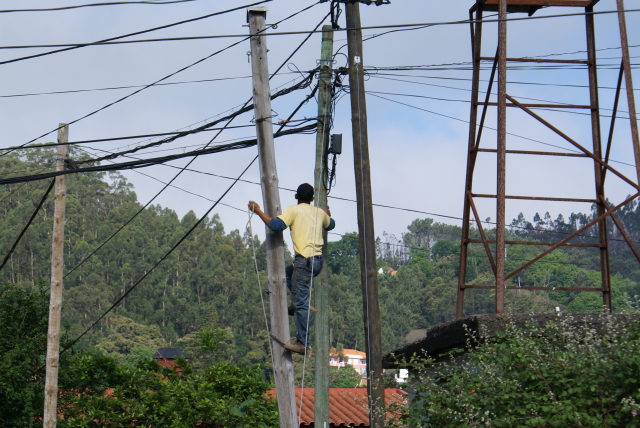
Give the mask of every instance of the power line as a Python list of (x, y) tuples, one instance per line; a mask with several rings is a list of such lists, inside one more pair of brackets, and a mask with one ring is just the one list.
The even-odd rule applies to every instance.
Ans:
[[(70, 162), (73, 168), (59, 171), (0, 179), (0, 185), (27, 182), (71, 174), (91, 172), (101, 172), (132, 169), (143, 168), (187, 157), (197, 157), (197, 156), (253, 147), (257, 144), (257, 139), (250, 139), (233, 143), (195, 150), (189, 152), (125, 162), (108, 165), (102, 165), (80, 168), (74, 165), (82, 162)], [(305, 126), (278, 132), (274, 134), (273, 138), (316, 130), (317, 125), (315, 124)], [(112, 156), (106, 156), (100, 160), (111, 159)], [(122, 156), (118, 152), (115, 156)]]
[[(203, 125), (197, 128), (186, 131), (177, 131), (165, 133), (147, 134), (87, 140), (83, 140), (61, 143), (48, 143), (35, 145), (6, 147), (0, 149), (6, 151), (33, 149), (37, 149), (49, 147), (54, 147), (62, 145), (71, 145), (86, 144), (98, 142), (112, 141), (143, 138), (161, 136), (171, 136), (171, 137), (145, 146), (141, 146), (121, 153), (108, 152), (113, 154), (107, 158), (113, 158), (122, 154), (132, 153), (142, 149), (170, 142), (188, 135), (204, 132), (227, 129), (237, 129), (242, 128), (253, 127), (256, 125), (249, 125), (227, 126), (223, 128), (210, 128), (216, 124), (242, 113), (252, 110), (254, 105), (249, 105), (236, 112), (229, 115)], [(312, 70), (304, 80), (288, 88), (279, 91), (270, 96), (274, 99), (287, 94), (295, 90), (302, 89), (308, 87), (311, 83), (315, 70)], [(106, 158), (94, 159), (76, 163), (76, 164), (95, 162), (106, 159)]]
[[(468, 92), (472, 92), (472, 89), (454, 87), (443, 85), (439, 85), (422, 82), (392, 78), (380, 76), (373, 75), (370, 77), (376, 77), (382, 79), (422, 85), (438, 87)], [(518, 96), (517, 98), (522, 99), (544, 102), (555, 104), (559, 104), (560, 108), (564, 103), (542, 99), (538, 99)], [(448, 101), (453, 101), (470, 102), (470, 100), (455, 100), (445, 99)], [(603, 110), (612, 111), (614, 110), (601, 107), (598, 109)], [(628, 111), (620, 110), (616, 111), (623, 113), (628, 113)], [(480, 91), (480, 93), (484, 94), (488, 93), (485, 91)], [(414, 95), (399, 94), (397, 95), (412, 96)], [(496, 95), (496, 94), (492, 92), (492, 95)], [(603, 117), (609, 117), (608, 115)]]
[[(469, 124), (469, 121), (458, 118), (429, 110), (394, 100), (372, 93), (372, 96), (386, 100), (395, 103), (419, 110), (465, 123)], [(527, 137), (509, 132), (506, 134), (513, 136), (548, 146), (572, 152), (579, 153), (583, 153), (573, 149), (555, 145), (537, 140)], [(619, 161), (611, 160), (609, 161), (632, 167), (634, 167), (634, 165)], [(484, 124), (484, 128), (496, 131), (496, 129), (488, 126)]]
[[(165, 144), (188, 135), (199, 133), (214, 125), (229, 119), (234, 118), (240, 114), (253, 110), (254, 106), (253, 104), (248, 104), (236, 112), (203, 125), (193, 130), (183, 131), (159, 141), (153, 142), (142, 146), (138, 146), (134, 148), (95, 159), (78, 162), (78, 164), (91, 163), (98, 162), (102, 160), (111, 159), (127, 154), (134, 153), (140, 150)], [(306, 88), (311, 85), (315, 71), (313, 69), (305, 79), (294, 85), (288, 88), (283, 89), (270, 96), (272, 100), (284, 95), (286, 95), (296, 90)]]
[[(81, 266), (137, 217), (141, 213), (189, 167), (197, 157), (194, 157), (184, 166), (166, 183), (164, 187), (160, 190), (126, 222), (116, 231), (112, 234), (99, 246), (94, 250), (65, 275), (65, 278)], [(302, 47), (310, 39), (311, 35), (310, 33), (293, 51), (281, 64), (269, 78), (271, 80)], [(314, 90), (296, 107), (287, 120), (291, 120), (303, 105), (312, 97), (318, 87), (317, 85)], [(285, 21), (308, 9), (308, 7), (281, 20), (277, 24)], [(212, 143), (223, 130), (220, 130), (209, 142), (205, 147)], [(329, 15), (328, 13), (318, 24), (315, 28), (317, 29)], [(237, 115), (228, 120), (225, 126), (229, 125)], [(251, 98), (244, 103), (245, 107), (251, 100)], [(283, 130), (283, 124), (279, 129)]]
[[(137, 94), (148, 88), (157, 84), (208, 59), (237, 45), (250, 38), (250, 35), (244, 39), (227, 46), (227, 47), (221, 49), (174, 72), (123, 97), (96, 110), (68, 123), (67, 126), (80, 121), (112, 106), (127, 99), (132, 96)], [(19, 147), (22, 147), (31, 143), (51, 133), (55, 132), (60, 128), (58, 127), (27, 142)], [(282, 22), (314, 6), (314, 4), (297, 12), (282, 20), (279, 22)], [(264, 0), (255, 4), (259, 4), (268, 1), (273, 1), (271, 0)], [(0, 157), (3, 156), (10, 152), (4, 152)]]
[[(133, 34), (91, 43), (64, 44), (52, 45), (34, 45), (12, 46), (3, 47), (6, 49), (40, 48), (49, 47), (69, 47), (64, 50), (88, 46), (102, 46), (116, 44), (146, 43), (153, 42), (178, 41), (200, 40), (209, 39), (246, 37), (246, 35), (240, 34), (234, 34), (203, 36), (195, 36), (164, 38), (132, 40), (130, 41), (108, 41), (133, 35)], [(416, 27), (427, 28), (435, 26), (466, 24), (471, 24), (480, 22), (487, 23), (500, 22), (500, 19), (484, 20), (470, 20), (436, 22), (430, 23), (400, 24), (395, 24), (372, 26), (365, 26), (357, 28), (347, 28), (335, 29), (332, 31), (342, 31), (393, 28), (399, 28)], [(640, 12), (640, 9), (627, 9), (623, 11), (613, 10), (607, 11), (591, 12), (537, 16), (504, 19), (504, 21), (514, 21), (568, 17), (573, 17), (591, 15), (612, 14), (621, 12), (626, 13)], [(265, 36), (271, 36), (294, 35), (320, 33), (323, 30), (313, 30), (311, 31), (300, 31), (276, 32), (266, 33)], [(34, 56), (15, 59), (14, 61), (36, 57)], [(59, 51), (53, 51), (49, 53), (54, 53)], [(1, 65), (6, 62), (0, 62)]]
[(10, 60), (0, 61), (0, 65), (7, 64), (34, 58), (46, 56), (53, 54), (77, 49), (89, 46), (100, 45), (111, 41), (164, 29), (184, 24), (193, 22), (211, 17), (228, 13), (249, 7), (272, 1), (273, 0), (261, 0), (259, 2), (230, 9), (210, 14), (161, 26), (124, 35), (106, 39), (100, 41), (88, 43), (76, 44), (65, 48), (13, 59)]
[[(462, 81), (470, 81), (473, 79), (467, 78), (446, 77), (440, 76), (424, 76), (408, 74), (386, 73), (378, 73), (374, 74), (368, 74), (369, 77), (393, 76), (400, 77), (408, 77), (428, 79)], [(551, 86), (560, 87), (590, 88), (588, 85), (560, 84), (550, 83), (531, 82), (511, 81), (507, 81), (508, 84), (517, 85)], [(598, 86), (598, 89), (606, 89), (615, 90), (618, 89), (614, 87)], [(481, 82), (489, 82), (487, 79), (480, 79)], [(634, 91), (640, 91), (640, 89), (634, 89)]]
[(164, 1), (131, 1), (115, 2), (99, 3), (69, 6), (54, 8), (26, 9), (0, 10), (0, 13), (29, 12), (61, 11), (81, 8), (103, 6), (133, 5), (162, 5), (179, 3), (192, 2), (197, 0), (168, 0)]
[(40, 209), (43, 205), (47, 198), (55, 183), (55, 179), (53, 179), (50, 184), (48, 188), (45, 192), (40, 202), (34, 211), (32, 215), (20, 233), (9, 251), (0, 265), (0, 270), (4, 267), (12, 255), (20, 241), (32, 223)]
[[(144, 134), (120, 137), (115, 137), (98, 139), (88, 140), (83, 140), (61, 143), (48, 143), (36, 145), (32, 145), (21, 147), (17, 146), (2, 148), (0, 150), (14, 150), (18, 149), (22, 150), (31, 149), (37, 149), (50, 147), (54, 147), (62, 145), (74, 145), (94, 143), (99, 142), (114, 141), (161, 136), (173, 136), (182, 134), (193, 133), (188, 131), (184, 132), (177, 131), (173, 132), (150, 134)], [(240, 125), (236, 126), (232, 126), (225, 129), (236, 129), (242, 128), (253, 127), (256, 125)], [(197, 132), (204, 132), (224, 129), (225, 128), (208, 128)]]
[[(471, 103), (471, 100), (432, 97), (423, 95), (412, 94), (394, 93), (375, 91), (366, 91), (366, 93), (372, 94), (381, 94), (385, 95), (398, 96), (428, 99), (440, 101), (454, 102), (467, 103)], [(590, 113), (583, 113), (570, 110), (563, 110), (564, 106), (563, 104), (553, 101), (535, 99), (524, 97), (516, 97), (520, 99), (546, 102), (552, 104), (558, 104), (557, 108), (553, 107), (529, 107), (532, 109), (537, 109), (572, 114), (592, 116)], [(624, 117), (616, 116), (620, 119), (629, 119), (629, 117)], [(600, 114), (600, 117), (612, 117), (610, 116)], [(600, 110), (610, 110), (612, 109), (600, 108)]]
[[(33, 93), (0, 95), (0, 98), (6, 98), (23, 97), (47, 95), (53, 95), (73, 93), (77, 93), (99, 91), (119, 90), (124, 89), (142, 88), (147, 85), (130, 85), (128, 86), (123, 86), (99, 88), (73, 90), (57, 91)], [(251, 78), (251, 76), (238, 76), (240, 77), (235, 77), (211, 79), (206, 79), (186, 81), (163, 83), (159, 83), (153, 86), (165, 86), (185, 84), (219, 81), (242, 79)]]

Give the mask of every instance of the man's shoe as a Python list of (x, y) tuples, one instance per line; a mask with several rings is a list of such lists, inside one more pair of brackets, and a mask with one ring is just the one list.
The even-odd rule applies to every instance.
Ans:
[[(288, 309), (288, 315), (290, 316), (294, 316), (295, 312), (295, 307), (293, 306), (289, 306)], [(316, 308), (312, 306), (310, 306), (309, 309), (314, 312), (318, 312), (320, 311)]]
[(285, 344), (284, 348), (290, 351), (301, 355), (305, 355), (307, 349), (306, 348), (303, 344), (302, 342), (298, 341), (294, 344)]

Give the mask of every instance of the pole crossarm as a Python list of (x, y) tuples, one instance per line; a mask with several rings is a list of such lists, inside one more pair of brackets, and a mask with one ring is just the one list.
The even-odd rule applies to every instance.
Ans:
[(612, 212), (605, 199), (601, 197), (601, 202), (604, 207), (610, 215), (615, 224), (623, 236), (630, 248), (633, 253), (640, 263), (640, 254), (633, 244), (632, 241), (623, 226)]
[(539, 121), (560, 136), (597, 162), (603, 167), (607, 169), (637, 190), (640, 190), (640, 186), (612, 167), (581, 145), (558, 129), (547, 121), (507, 94), (506, 97), (508, 99), (527, 113)]
[(470, 205), (473, 211), (474, 216), (481, 236), (482, 237), (482, 241), (494, 274), (496, 276), (496, 265), (492, 254), (482, 225), (474, 202), (473, 197), (470, 191), (467, 191), (467, 197)]
[(528, 267), (534, 263), (577, 236), (592, 226), (601, 221), (639, 196), (640, 196), (640, 192), (638, 192), (613, 208), (607, 207), (607, 212), (599, 216), (554, 245), (520, 267), (505, 276), (505, 280), (510, 278)]

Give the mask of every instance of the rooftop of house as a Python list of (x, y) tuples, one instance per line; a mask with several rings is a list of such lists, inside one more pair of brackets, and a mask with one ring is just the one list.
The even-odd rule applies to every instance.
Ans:
[[(369, 427), (367, 388), (329, 388), (329, 421), (332, 427)], [(297, 406), (302, 401), (300, 420), (300, 427), (314, 427), (314, 406), (315, 392), (314, 388), (295, 388)], [(407, 396), (406, 392), (396, 388), (387, 388), (385, 392), (385, 404), (387, 408), (393, 404), (401, 406), (406, 404)], [(400, 414), (396, 411), (387, 411), (387, 420), (398, 418)], [(276, 390), (272, 389), (266, 393), (272, 397), (276, 397)]]
[[(366, 353), (352, 349), (343, 349), (342, 354), (344, 357), (349, 358), (355, 358), (366, 359), (367, 356)], [(330, 356), (337, 356), (340, 354), (339, 353), (336, 348), (332, 348), (331, 350), (330, 348)]]
[(185, 353), (178, 348), (160, 348), (151, 358), (158, 359), (166, 359), (164, 360), (175, 359), (181, 357), (187, 359), (189, 358)]

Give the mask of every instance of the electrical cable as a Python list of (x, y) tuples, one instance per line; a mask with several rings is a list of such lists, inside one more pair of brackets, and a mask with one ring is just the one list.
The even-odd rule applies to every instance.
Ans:
[[(399, 207), (385, 204), (371, 203), (375, 207), (385, 208), (437, 217), (445, 218), (459, 221), (463, 221), (463, 218), (454, 216), (430, 212), (415, 209)], [(513, 225), (509, 225), (508, 227), (518, 229), (535, 231), (547, 233), (567, 235), (573, 232), (562, 232), (552, 231)], [(188, 171), (200, 174), (231, 180), (235, 178), (192, 169), (185, 169)], [(357, 201), (354, 199), (336, 196), (328, 196), (329, 198), (343, 201), (356, 203)], [(296, 193), (295, 189), (279, 186), (278, 189)], [(259, 182), (248, 180), (239, 180), (245, 183), (256, 185), (260, 185)], [(495, 222), (480, 220), (481, 223), (496, 225)], [(621, 242), (626, 242), (626, 240), (610, 238), (610, 240)], [(596, 238), (586, 235), (579, 235), (579, 237), (588, 238)], [(228, 207), (244, 212), (244, 210), (230, 206)], [(165, 166), (175, 168), (180, 168), (175, 166), (163, 164)], [(640, 244), (640, 241), (632, 241), (632, 242)]]
[(162, 5), (179, 3), (192, 2), (197, 0), (167, 0), (165, 1), (130, 1), (112, 2), (88, 4), (53, 8), (29, 9), (0, 10), (0, 13), (29, 12), (34, 12), (57, 11), (67, 10), (90, 7), (103, 6), (133, 5)]
[[(108, 159), (113, 159), (117, 157), (136, 152), (147, 148), (154, 147), (174, 141), (185, 136), (198, 133), (203, 131), (210, 127), (246, 112), (253, 110), (254, 106), (253, 104), (248, 104), (236, 112), (203, 125), (195, 129), (187, 131), (183, 131), (164, 139), (131, 149), (123, 151), (99, 158), (87, 160), (75, 163), (77, 164), (92, 163)], [(284, 95), (289, 94), (295, 90), (304, 89), (310, 86), (312, 82), (315, 70), (312, 70), (305, 79), (294, 85), (288, 88), (283, 89), (270, 96), (272, 100)]]
[[(27, 97), (31, 96), (54, 95), (76, 93), (99, 91), (103, 91), (138, 88), (144, 87), (146, 85), (131, 85), (127, 86), (123, 86), (99, 88), (58, 91), (20, 94), (0, 95), (0, 98)], [(188, 81), (184, 81), (164, 83), (160, 83), (153, 85), (157, 87), (162, 86), (167, 86), (184, 84), (199, 83), (218, 81), (243, 79), (250, 78), (252, 76), (237, 76), (239, 77), (234, 77), (211, 79), (204, 79)]]
[[(72, 269), (65, 275), (65, 278), (82, 265), (107, 243), (129, 224), (142, 212), (165, 190), (186, 170), (197, 157), (195, 157), (183, 167), (178, 172), (172, 179), (167, 182), (163, 188), (159, 191), (125, 223), (105, 241), (95, 249)], [(306, 37), (290, 55), (283, 62), (270, 77), (269, 80), (276, 76), (277, 74), (285, 65), (302, 47), (310, 38), (311, 34)], [(317, 88), (317, 85), (311, 95), (304, 99), (292, 113), (288, 119), (292, 119), (302, 106), (310, 99)], [(276, 23), (279, 24), (287, 20), (308, 9), (308, 7), (285, 18)], [(205, 148), (214, 141), (223, 130), (220, 130), (209, 142)], [(231, 123), (236, 116), (234, 116), (226, 123), (227, 127)], [(323, 23), (326, 18), (325, 16), (316, 27), (317, 28)], [(245, 102), (245, 107), (251, 100), (251, 98)]]
[[(420, 76), (408, 74), (386, 73), (378, 73), (374, 74), (369, 74), (369, 77), (391, 76), (402, 77), (408, 77), (430, 79), (464, 81), (470, 81), (473, 79), (467, 78), (446, 77), (438, 76)], [(581, 88), (589, 88), (589, 85), (558, 84), (550, 83), (531, 82), (511, 81), (507, 81), (508, 84), (513, 85), (523, 85), (546, 86), (560, 87)], [(598, 86), (598, 89), (604, 89), (615, 90), (618, 88), (612, 87)], [(488, 82), (488, 80), (480, 79), (481, 82)], [(634, 91), (640, 91), (640, 89), (634, 89)]]
[(41, 53), (23, 57), (15, 58), (10, 60), (0, 61), (0, 65), (2, 65), (45, 56), (53, 54), (77, 49), (89, 46), (101, 45), (111, 41), (151, 32), (197, 21), (211, 17), (228, 13), (253, 6), (272, 1), (273, 0), (262, 0), (258, 2), (242, 6), (193, 18), (153, 28), (106, 39), (95, 42), (77, 44), (61, 49)]
[[(0, 203), (5, 202), (3, 201), (10, 197), (18, 191), (23, 187), (29, 183), (27, 182), (25, 182), (19, 186), (12, 191), (10, 193), (0, 200)], [(37, 172), (40, 173), (46, 169), (50, 167), (50, 165), (54, 162), (51, 162), (47, 164), (42, 168)]]
[[(178, 70), (152, 83), (98, 109), (66, 124), (66, 126), (76, 123), (101, 111), (127, 99), (143, 91), (148, 88), (153, 86), (175, 75), (196, 65), (249, 39), (251, 37), (249, 36), (243, 39), (217, 51)], [(29, 141), (20, 146), (21, 147), (25, 146), (49, 134), (57, 131), (61, 127), (58, 127)], [(294, 16), (307, 10), (314, 6), (314, 4), (299, 11), (280, 21), (279, 23), (291, 18)], [(263, 0), (260, 2), (254, 4), (258, 4), (273, 0)], [(0, 154), (0, 158), (8, 153), (8, 152)], [(271, 24), (270, 27), (272, 27), (278, 24)]]
[[(63, 50), (73, 49), (88, 46), (103, 46), (117, 44), (146, 43), (151, 42), (178, 41), (226, 38), (240, 38), (246, 36), (241, 34), (227, 34), (225, 35), (199, 36), (166, 38), (131, 40), (133, 41), (101, 41), (90, 43), (64, 44), (54, 45), (38, 45), (8, 46), (4, 49), (40, 48), (44, 47), (65, 46), (71, 47)], [(435, 22), (431, 23), (399, 24), (395, 24), (338, 29), (333, 31), (362, 30), (392, 28), (421, 27), (425, 28), (437, 26), (464, 24), (471, 24), (479, 22), (488, 23), (500, 22), (500, 19), (475, 21), (477, 20), (468, 20)], [(515, 21), (554, 18), (609, 14), (640, 12), (640, 9), (628, 9), (621, 11), (615, 10), (605, 11), (563, 14), (514, 18), (508, 18), (503, 21)], [(301, 31), (275, 32), (264, 34), (267, 36), (276, 36), (321, 33), (323, 30), (314, 30), (310, 31)], [(35, 57), (31, 56), (9, 60), (12, 62)], [(132, 35), (121, 36), (117, 38), (127, 37)], [(60, 51), (52, 51), (49, 53), (55, 53)], [(6, 63), (0, 61), (0, 65)]]
[[(373, 206), (423, 214), (432, 216), (452, 219), (462, 221), (463, 219), (459, 217), (445, 215), (406, 208), (397, 207), (393, 206), (373, 203)], [(570, 232), (559, 232), (551, 230), (524, 227), (518, 226), (510, 225), (507, 227), (544, 233), (559, 234), (567, 235)], [(219, 178), (234, 180), (233, 177), (224, 176), (216, 174), (187, 168), (186, 171), (207, 175)], [(216, 202), (206, 197), (201, 195), (187, 190), (174, 185), (170, 186), (189, 194), (202, 198), (211, 202)], [(157, 178), (136, 170), (134, 172), (144, 175), (165, 185), (166, 183)], [(334, 199), (357, 203), (356, 200), (341, 197), (327, 196)], [(244, 213), (243, 209), (226, 204), (221, 203), (219, 204)], [(241, 179), (239, 181), (250, 184), (260, 185), (259, 182)], [(278, 186), (278, 189), (292, 192), (296, 192), (295, 189)], [(613, 241), (627, 243), (623, 239), (609, 238), (609, 241)], [(596, 237), (585, 235), (579, 235), (580, 237), (585, 238), (595, 239)], [(496, 225), (496, 222), (485, 221), (480, 220), (483, 223)], [(176, 166), (163, 164), (163, 166), (179, 169), (182, 169)], [(631, 241), (635, 243), (640, 244), (640, 241)], [(330, 232), (337, 235), (344, 236), (336, 233)]]
[[(398, 101), (394, 100), (375, 94), (371, 94), (372, 96), (380, 98), (392, 102), (416, 109), (447, 118), (466, 123), (467, 123), (468, 125), (469, 121), (450, 116), (425, 109)], [(572, 152), (579, 153), (583, 153), (573, 149), (555, 145), (519, 135), (509, 132), (506, 134), (513, 136), (548, 146)], [(636, 167), (634, 165), (630, 164), (620, 161), (610, 160), (610, 162), (614, 162), (620, 164), (632, 167)], [(496, 129), (488, 126), (484, 124), (484, 128), (496, 131)]]
[[(113, 141), (161, 136), (173, 136), (181, 134), (178, 130), (177, 132), (173, 132), (150, 134), (144, 134), (120, 137), (104, 138), (100, 139), (86, 140), (58, 143), (49, 143), (19, 147), (16, 146), (12, 147), (0, 148), (0, 150), (14, 150), (18, 149), (22, 150), (31, 149), (37, 149), (51, 147), (56, 147), (62, 145), (67, 145), (67, 146), (100, 142)], [(239, 125), (237, 126), (231, 126), (225, 129), (235, 129), (253, 127), (256, 125)], [(202, 130), (203, 132), (210, 131), (220, 130), (224, 128), (209, 128)]]
[[(390, 80), (421, 85), (438, 87), (442, 88), (451, 89), (468, 92), (472, 92), (472, 89), (454, 87), (443, 85), (432, 84), (423, 82), (412, 81), (410, 80), (398, 79), (381, 76), (372, 75), (371, 77), (379, 78), (385, 80)], [(529, 98), (530, 97), (515, 96), (519, 99), (529, 100), (549, 103), (554, 104), (558, 104), (558, 107), (562, 107), (563, 103), (556, 101), (552, 101), (543, 99)], [(386, 93), (390, 95), (409, 96), (415, 96), (419, 97), (430, 98), (430, 97), (421, 96), (410, 94), (412, 95), (402, 94), (394, 94)], [(446, 101), (469, 102), (471, 100), (463, 100), (443, 99)], [(599, 110), (614, 111), (608, 108), (600, 107)], [(628, 113), (628, 111), (620, 110), (616, 110), (620, 113)], [(486, 94), (486, 91), (479, 91), (479, 93)], [(576, 113), (579, 114), (586, 114), (590, 116), (590, 113)], [(607, 116), (601, 115), (601, 117), (611, 117)], [(492, 95), (496, 95), (496, 94), (492, 92)], [(432, 99), (438, 99), (437, 97)], [(569, 113), (575, 113), (574, 111)]]
[[(568, 107), (564, 107), (563, 104), (553, 101), (540, 100), (524, 97), (516, 97), (525, 100), (534, 100), (546, 102), (552, 104), (558, 104), (557, 108), (551, 107), (530, 106), (529, 108), (532, 109), (551, 111), (569, 114), (592, 116), (590, 113), (583, 113), (571, 110), (563, 110)], [(456, 99), (432, 97), (421, 95), (413, 94), (393, 93), (367, 90), (366, 93), (371, 94), (379, 94), (427, 99), (441, 101), (467, 103), (471, 103), (471, 100)], [(601, 114), (598, 116), (610, 118), (611, 116)], [(618, 117), (616, 118), (629, 120), (629, 117)], [(605, 108), (600, 108), (600, 110), (612, 110)]]
[(9, 251), (0, 265), (0, 271), (4, 267), (12, 255), (20, 241), (30, 226), (41, 208), (46, 200), (50, 192), (53, 188), (55, 183), (55, 179), (53, 179), (50, 184), (48, 188), (45, 192), (40, 202), (36, 208), (28, 221), (25, 226), (20, 233)]
[[(84, 162), (77, 162), (69, 161), (71, 168), (59, 171), (0, 179), (0, 185), (14, 183), (19, 183), (39, 180), (71, 174), (90, 172), (101, 172), (134, 169), (147, 167), (187, 157), (196, 157), (202, 155), (225, 152), (226, 151), (248, 148), (257, 145), (257, 139), (249, 139), (233, 143), (195, 150), (187, 152), (159, 157), (143, 159), (126, 162), (80, 168), (76, 166)], [(289, 129), (275, 133), (273, 137), (276, 138), (287, 135), (302, 133), (309, 131), (315, 131), (317, 125), (313, 124), (301, 127)], [(105, 156), (103, 160), (111, 159), (111, 156)], [(121, 155), (117, 153), (114, 155)]]

